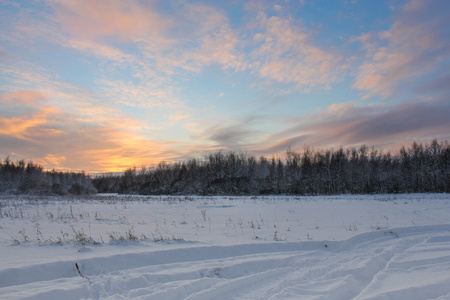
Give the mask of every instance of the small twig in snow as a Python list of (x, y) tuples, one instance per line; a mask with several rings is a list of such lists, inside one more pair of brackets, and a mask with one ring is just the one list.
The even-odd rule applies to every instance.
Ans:
[(82, 278), (85, 278), (91, 285), (91, 281), (83, 274), (82, 273), (78, 265), (78, 263), (75, 263), (76, 268), (79, 274)]

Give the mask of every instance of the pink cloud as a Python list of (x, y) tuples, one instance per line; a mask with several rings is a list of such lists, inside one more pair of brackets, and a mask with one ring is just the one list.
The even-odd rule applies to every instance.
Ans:
[[(450, 44), (446, 35), (446, 30), (450, 25), (450, 21), (447, 14), (449, 5), (448, 1), (410, 1), (397, 16), (396, 21), (389, 30), (382, 32), (365, 34), (358, 38), (363, 43), (363, 47), (367, 52), (367, 57), (365, 61), (359, 68), (353, 87), (366, 93), (366, 97), (381, 95), (385, 97), (391, 96), (396, 89), (398, 89), (402, 80), (416, 78), (433, 72), (440, 63), (450, 58)], [(383, 42), (386, 45), (380, 46)]]
[(175, 114), (169, 116), (169, 120), (170, 120), (169, 124), (172, 125), (176, 123), (178, 121), (189, 117), (192, 116), (182, 111), (176, 111)]
[(290, 20), (274, 16), (268, 18), (260, 12), (254, 26), (259, 27), (259, 32), (255, 34), (253, 40), (256, 44), (255, 49), (250, 55), (252, 62), (251, 66), (260, 76), (284, 83), (293, 83), (300, 89), (308, 89), (314, 86), (329, 86), (330, 84), (339, 80), (339, 74), (342, 72), (341, 57), (337, 54), (325, 51), (314, 45), (311, 37), (306, 29)]
[(241, 42), (237, 34), (231, 27), (228, 19), (223, 11), (207, 5), (196, 3), (185, 3), (175, 11), (171, 18), (175, 20), (171, 25), (165, 35), (159, 36), (157, 44), (153, 39), (142, 39), (143, 51), (147, 59), (154, 59), (156, 62), (156, 68), (169, 73), (177, 69), (195, 72), (199, 72), (204, 66), (216, 63), (225, 69), (244, 70), (246, 67), (243, 54), (238, 49)]
[(47, 102), (48, 100), (47, 96), (42, 92), (40, 91), (36, 91), (31, 90), (27, 91), (20, 91), (8, 93), (1, 94), (0, 97), (1, 100), (17, 105), (19, 105), (36, 106), (44, 102)]
[(151, 32), (153, 35), (162, 31), (167, 25), (167, 19), (163, 18), (153, 10), (153, 2), (147, 1), (130, 1), (110, 0), (106, 1), (98, 0), (81, 0), (77, 1), (65, 0), (57, 0), (53, 2), (56, 10), (57, 19), (62, 25), (76, 36), (91, 39), (110, 37), (114, 37), (121, 41), (130, 41), (141, 37)]
[(394, 145), (407, 144), (414, 139), (430, 140), (434, 138), (443, 139), (450, 139), (448, 128), (450, 128), (450, 103), (445, 101), (428, 102), (407, 102), (393, 106), (379, 105), (368, 107), (360, 107), (350, 103), (330, 106), (328, 110), (318, 114), (292, 121), (292, 125), (285, 130), (266, 137), (263, 143), (268, 152), (277, 150), (283, 152), (289, 146), (297, 148), (304, 144), (319, 147), (337, 147), (341, 145), (347, 147), (357, 146), (363, 144), (397, 151)]
[(5, 49), (1, 44), (0, 47), (0, 61), (4, 60), (8, 60), (14, 57), (14, 54), (13, 54)]

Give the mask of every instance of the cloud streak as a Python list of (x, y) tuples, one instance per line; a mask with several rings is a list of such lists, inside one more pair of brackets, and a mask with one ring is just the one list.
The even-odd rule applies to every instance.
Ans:
[[(201, 155), (206, 151), (221, 149), (242, 150), (264, 155), (281, 154), (289, 147), (300, 148), (305, 144), (318, 147), (354, 146), (363, 143), (387, 148), (414, 139), (449, 138), (449, 86), (450, 38), (448, 34), (450, 5), (447, 0), (413, 1), (374, 17), (376, 22), (347, 23), (352, 15), (345, 15), (345, 9), (360, 6), (359, 14), (368, 13), (365, 2), (334, 4), (342, 9), (341, 14), (311, 2), (280, 2), (275, 5), (269, 1), (227, 2), (173, 2), (102, 0), (47, 0), (27, 2), (1, 2), (0, 57), (0, 155), (34, 160), (56, 169), (83, 169), (94, 172), (120, 171), (133, 165), (149, 165), (164, 160), (170, 161)], [(343, 37), (339, 43), (334, 42), (323, 28)], [(385, 9), (388, 4), (380, 0), (375, 6)]]
[[(448, 117), (450, 113), (450, 103), (446, 101), (439, 101), (435, 102), (407, 102), (392, 106), (374, 106), (370, 108), (351, 105), (342, 106), (339, 110), (334, 107), (320, 114), (310, 116), (306, 119), (295, 120), (293, 125), (283, 131), (267, 137), (265, 142), (267, 146), (264, 152), (269, 153), (273, 151), (285, 151), (289, 146), (297, 148), (307, 144), (321, 147), (340, 146), (350, 147), (365, 144), (380, 147), (388, 147), (397, 140), (401, 139), (406, 141), (417, 139), (430, 140), (434, 138), (449, 139), (450, 135), (448, 131), (450, 127), (450, 121)], [(278, 141), (274, 145), (268, 141)]]

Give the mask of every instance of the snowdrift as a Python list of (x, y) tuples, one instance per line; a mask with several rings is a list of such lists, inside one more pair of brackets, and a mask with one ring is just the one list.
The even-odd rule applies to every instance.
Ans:
[(1, 199), (0, 248), (2, 255), (0, 266), (0, 299), (450, 299), (450, 196), (445, 194), (416, 195), (399, 195), (312, 197), (155, 197), (98, 196), (94, 198)]

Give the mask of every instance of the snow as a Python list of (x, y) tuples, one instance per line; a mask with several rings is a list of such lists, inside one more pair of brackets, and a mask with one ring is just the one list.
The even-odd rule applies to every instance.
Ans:
[(0, 198), (0, 299), (440, 299), (450, 299), (450, 194), (377, 195), (365, 196), (347, 195), (322, 197), (228, 197), (122, 196), (109, 194), (85, 198), (60, 198), (6, 197)]

